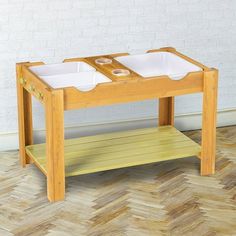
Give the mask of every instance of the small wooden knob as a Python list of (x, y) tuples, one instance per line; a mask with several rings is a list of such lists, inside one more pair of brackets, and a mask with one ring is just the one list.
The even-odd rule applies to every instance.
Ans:
[(38, 93), (37, 91), (36, 96), (39, 100), (43, 100), (44, 96), (43, 93), (39, 92)]
[(27, 81), (25, 80), (27, 79), (21, 78), (20, 79), (20, 84), (25, 85)]
[(43, 100), (44, 96), (41, 92), (40, 95), (40, 99)]
[(34, 85), (30, 85), (29, 90), (33, 92), (35, 91), (35, 86)]

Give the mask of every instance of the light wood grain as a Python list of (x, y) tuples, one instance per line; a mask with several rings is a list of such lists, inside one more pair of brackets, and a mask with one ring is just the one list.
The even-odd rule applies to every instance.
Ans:
[[(100, 58), (101, 56), (92, 57), (88, 57), (83, 60), (95, 68), (100, 72), (104, 74), (114, 81), (131, 80), (140, 78), (140, 75), (139, 75), (130, 69), (126, 67), (122, 64), (113, 58), (113, 56), (107, 55), (103, 56), (110, 59), (112, 59), (112, 63), (110, 64), (100, 65), (95, 63), (96, 59)], [(127, 76), (119, 76), (113, 75), (112, 71), (116, 69), (124, 69), (129, 71), (131, 73)]]
[(46, 165), (45, 166), (47, 174), (47, 184), (48, 200), (53, 201), (64, 200), (65, 190), (65, 173), (64, 150), (64, 109), (63, 94), (63, 90), (55, 90), (47, 95), (47, 101), (45, 109), (46, 121), (46, 148), (45, 157), (46, 155), (45, 161)]
[[(128, 54), (115, 54), (92, 57), (66, 59), (65, 62), (74, 61), (85, 61), (110, 78), (113, 82), (99, 84), (91, 91), (83, 92), (74, 87), (56, 89), (52, 88), (28, 68), (33, 65), (42, 65), (44, 62), (24, 63), (17, 67), (18, 78), (24, 77), (23, 84), (17, 83), (18, 89), (19, 129), (21, 161), (23, 167), (31, 158), (47, 178), (48, 199), (52, 201), (63, 200), (65, 192), (65, 175), (70, 176), (149, 163), (196, 155), (200, 156), (200, 147), (170, 126), (168, 128), (162, 125), (174, 125), (174, 97), (180, 95), (204, 92), (203, 149), (201, 156), (201, 173), (205, 175), (213, 172), (214, 158), (215, 102), (215, 96), (218, 85), (212, 81), (216, 71), (206, 67), (190, 58), (179, 53), (173, 48), (168, 47), (157, 50), (171, 52), (200, 67), (203, 71), (188, 73), (182, 80), (174, 81), (167, 76), (144, 78), (132, 71), (129, 76), (117, 77), (112, 74), (112, 69), (128, 69), (114, 59), (114, 57)], [(144, 134), (128, 132), (128, 136), (124, 133), (118, 138), (119, 134), (110, 134), (104, 135), (105, 139), (97, 136), (66, 141), (64, 154), (64, 110), (76, 109), (129, 102), (160, 98), (160, 125), (163, 126), (153, 133)], [(46, 114), (46, 145), (32, 145), (32, 133), (31, 100), (30, 95), (34, 96), (45, 106)], [(95, 64), (95, 60), (100, 57), (107, 57), (113, 60), (113, 64), (101, 65)]]
[[(65, 160), (66, 176), (71, 176), (96, 172), (100, 171), (132, 166), (167, 160), (192, 156), (198, 156), (200, 152), (200, 147), (191, 140), (171, 126), (164, 126), (157, 128), (152, 128), (128, 131), (92, 136), (69, 140), (65, 140)], [(45, 144), (27, 146), (27, 153), (47, 172), (46, 166), (45, 149)]]
[(202, 142), (201, 165), (201, 174), (206, 175), (215, 174), (215, 161), (216, 139), (216, 125), (217, 103), (217, 98), (218, 76), (218, 72), (219, 71), (215, 70), (204, 72), (204, 85), (203, 100), (202, 135)]
[(23, 86), (25, 90), (26, 90), (40, 102), (43, 104), (45, 104), (45, 99), (47, 92), (53, 90), (53, 88), (51, 87), (38, 76), (32, 72), (29, 68), (31, 66), (43, 65), (45, 63), (41, 62), (36, 62), (32, 63), (25, 63), (22, 67), (22, 75), (25, 80), (26, 83)]
[(32, 110), (32, 105), (31, 96), (24, 88), (22, 83), (21, 85), (21, 81), (23, 81), (22, 70), (22, 64), (20, 63), (16, 65), (17, 81), (16, 80), (17, 88), (17, 93), (18, 115), (18, 122), (19, 138), (20, 160), (22, 166), (25, 167), (25, 165), (30, 163), (30, 159), (27, 155), (25, 151), (25, 146), (33, 144), (33, 131)]
[(172, 81), (169, 77), (165, 76), (155, 77), (150, 78), (126, 81), (122, 81), (110, 83), (101, 84), (97, 85), (95, 89), (88, 92), (82, 92), (77, 89), (72, 87), (64, 89), (65, 99), (65, 110), (76, 109), (86, 107), (92, 107), (104, 105), (108, 105), (118, 103), (124, 103), (143, 100), (149, 99), (153, 99), (165, 97), (171, 97), (185, 94), (198, 93), (203, 91), (203, 72), (191, 72), (186, 77), (178, 81)]

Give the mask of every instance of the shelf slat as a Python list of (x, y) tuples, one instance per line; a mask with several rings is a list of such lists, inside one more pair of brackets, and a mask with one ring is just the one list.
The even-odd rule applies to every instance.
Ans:
[[(111, 133), (92, 136), (83, 137), (75, 139), (65, 140), (65, 164), (66, 176), (72, 176), (120, 168), (133, 166), (162, 161), (200, 155), (201, 150), (200, 146), (170, 125), (156, 128), (150, 128)], [(46, 174), (46, 144), (37, 144), (26, 147), (26, 152)]]

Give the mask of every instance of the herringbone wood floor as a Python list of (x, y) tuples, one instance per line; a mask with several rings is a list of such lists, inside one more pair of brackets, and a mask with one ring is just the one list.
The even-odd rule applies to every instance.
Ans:
[[(196, 157), (148, 165), (68, 178), (66, 192), (66, 201), (51, 204), (47, 201), (46, 192), (45, 177), (32, 165), (24, 169), (19, 166), (18, 157), (18, 152), (8, 152), (0, 154), (0, 236), (14, 235), (19, 236), (26, 236), (30, 235), (37, 236), (74, 236), (86, 235), (93, 236), (116, 236), (121, 235), (136, 236), (161, 235), (180, 236), (188, 235), (193, 236), (236, 235), (236, 127), (218, 128), (216, 175), (209, 177), (199, 177), (199, 161)], [(187, 133), (195, 140), (200, 141), (200, 131)]]

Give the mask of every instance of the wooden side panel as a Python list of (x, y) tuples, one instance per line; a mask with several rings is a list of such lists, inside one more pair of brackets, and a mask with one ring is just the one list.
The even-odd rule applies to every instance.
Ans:
[(203, 91), (203, 72), (192, 72), (182, 79), (177, 81), (173, 80), (166, 76), (161, 76), (157, 78), (149, 78), (138, 80), (123, 81), (110, 83), (100, 84), (95, 88), (88, 92), (83, 92), (76, 89), (72, 87), (64, 89), (65, 99), (65, 110), (67, 110), (85, 107), (92, 107), (102, 105), (108, 105), (116, 103), (121, 103), (144, 100), (147, 99), (153, 99), (167, 97), (171, 97), (179, 95), (195, 93)]
[(44, 92), (46, 88), (48, 90), (52, 89), (53, 88), (49, 85), (43, 80), (29, 69), (28, 67), (33, 66), (39, 65), (43, 65), (43, 62), (36, 62), (34, 63), (29, 63), (25, 64), (22, 68), (22, 73), (25, 79), (26, 78), (28, 82), (26, 83), (35, 85), (37, 88), (38, 89), (42, 91), (40, 92)]
[(44, 98), (46, 93), (52, 89), (49, 85), (42, 80), (27, 67), (37, 65), (41, 65), (44, 63), (40, 62), (36, 62), (34, 63), (29, 63), (25, 64), (22, 68), (22, 75), (25, 80), (24, 88), (33, 96), (40, 102), (43, 104), (45, 103)]
[(46, 107), (46, 158), (47, 180), (47, 185), (48, 199), (53, 202), (53, 201), (62, 200), (64, 199), (65, 191), (65, 176), (64, 153), (64, 109), (63, 94), (63, 90), (55, 90), (47, 94)]
[(215, 170), (215, 164), (216, 142), (216, 125), (217, 103), (217, 98), (218, 76), (218, 70), (212, 70), (204, 73), (204, 84), (203, 103), (203, 107), (202, 130), (202, 142), (201, 165), (201, 175), (207, 175), (214, 174)]
[(22, 166), (25, 167), (25, 165), (30, 163), (30, 159), (27, 155), (25, 149), (26, 145), (32, 145), (33, 143), (33, 131), (32, 110), (32, 104), (31, 95), (25, 90), (23, 86), (24, 82), (24, 78), (22, 76), (22, 70), (23, 62), (21, 65), (20, 63), (16, 65), (17, 81), (16, 80), (17, 88), (17, 94), (18, 116), (18, 121), (19, 143), (20, 157), (20, 161)]
[(166, 98), (160, 98), (159, 101), (159, 126), (168, 125), (174, 126), (174, 97), (168, 97)]

